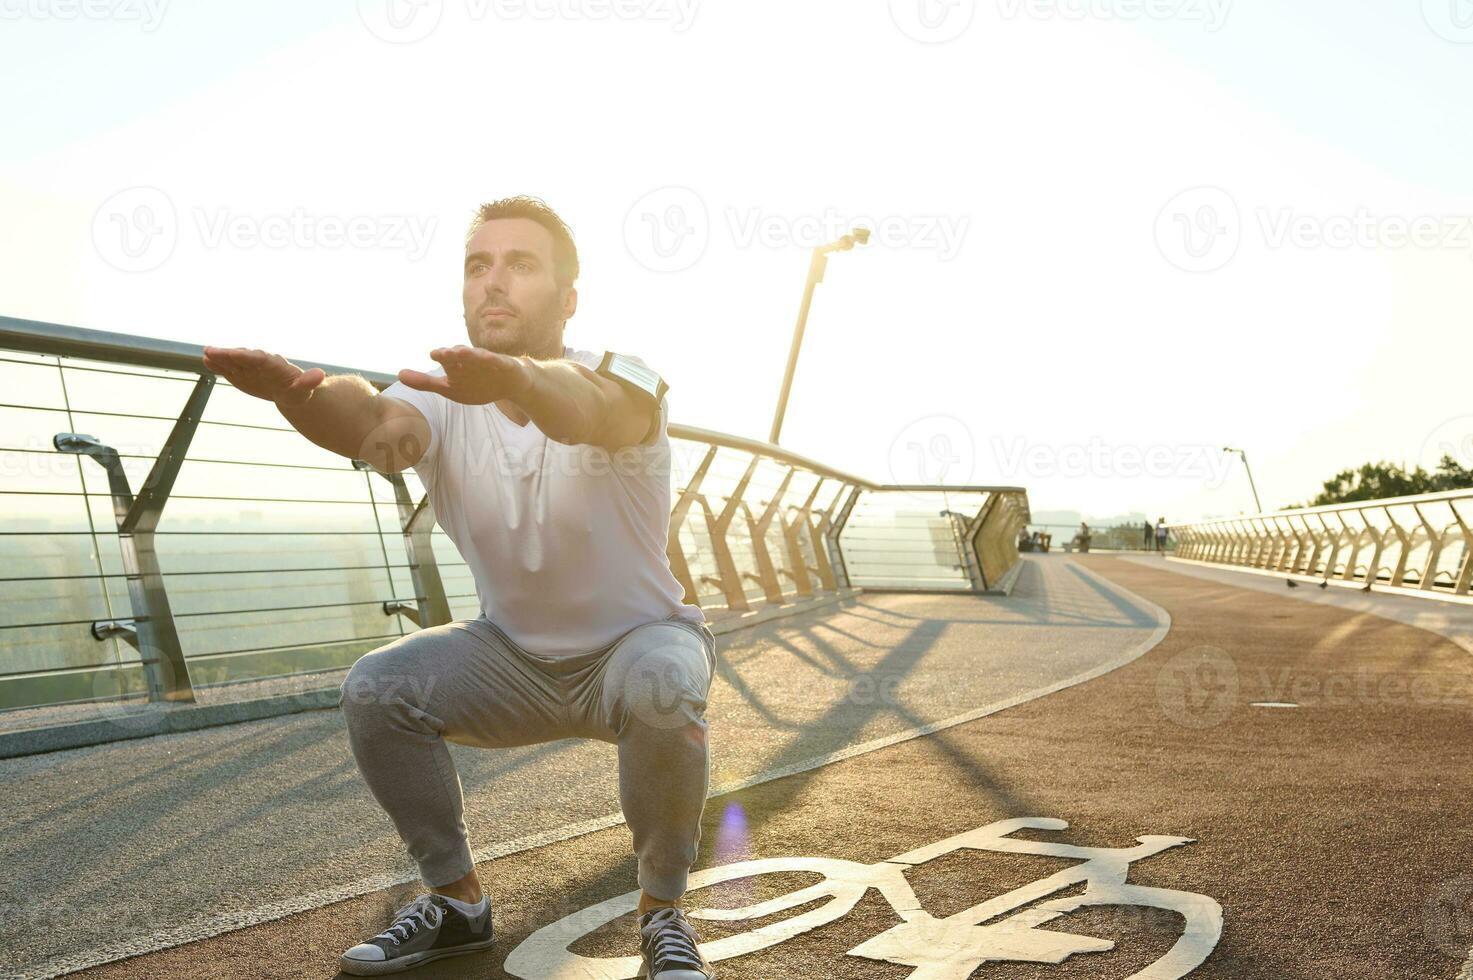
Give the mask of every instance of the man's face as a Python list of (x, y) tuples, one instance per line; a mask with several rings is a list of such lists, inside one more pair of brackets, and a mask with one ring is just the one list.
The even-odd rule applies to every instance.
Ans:
[(576, 289), (560, 290), (554, 278), (551, 233), (535, 221), (521, 217), (493, 219), (482, 224), (467, 243), (463, 284), (463, 307), (468, 336), (474, 346), (510, 355), (529, 354), (554, 357), (562, 355), (562, 326), (576, 308)]

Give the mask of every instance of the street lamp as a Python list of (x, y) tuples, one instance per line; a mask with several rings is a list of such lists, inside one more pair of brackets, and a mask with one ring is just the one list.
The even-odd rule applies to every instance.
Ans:
[(781, 430), (798, 356), (815, 287), (823, 279), (828, 253), (851, 250), (856, 244), (865, 245), (871, 236), (868, 228), (855, 228), (848, 234), (833, 242), (816, 247), (813, 251), (810, 267), (777, 406), (768, 441), (776, 445)]
[(1263, 510), (1248, 462), (1245, 451), (1241, 449), (1229, 447), (1224, 447), (1222, 452), (1235, 454), (1239, 455), (1245, 468), (1253, 495), (1258, 513), (1263, 513)]

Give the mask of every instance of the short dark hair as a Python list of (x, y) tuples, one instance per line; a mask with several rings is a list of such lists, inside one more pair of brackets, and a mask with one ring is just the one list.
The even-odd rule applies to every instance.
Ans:
[(503, 218), (526, 218), (537, 222), (552, 235), (553, 272), (558, 285), (563, 288), (570, 287), (577, 279), (580, 267), (576, 246), (570, 229), (557, 213), (539, 198), (521, 195), (481, 204), (467, 232), (467, 242), (486, 221)]

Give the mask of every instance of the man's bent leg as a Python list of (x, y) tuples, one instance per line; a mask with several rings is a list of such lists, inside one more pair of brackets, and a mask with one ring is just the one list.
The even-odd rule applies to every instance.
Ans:
[(486, 747), (530, 744), (565, 736), (557, 693), (507, 651), (493, 630), (473, 619), (416, 631), (358, 659), (343, 683), (341, 703), (354, 756), (371, 792), (389, 816), (428, 886), (454, 895), (453, 886), (466, 884), (474, 869), (464, 823), (461, 784), (445, 740)]
[(709, 781), (709, 758), (705, 707), (714, 672), (714, 638), (705, 627), (680, 626), (667, 621), (640, 626), (622, 638), (609, 655), (598, 683), (596, 707), (604, 732), (602, 736), (618, 744), (620, 799), (638, 859), (638, 882), (648, 897), (673, 904), (685, 893), (690, 866), (695, 862), (700, 836), (700, 823)]

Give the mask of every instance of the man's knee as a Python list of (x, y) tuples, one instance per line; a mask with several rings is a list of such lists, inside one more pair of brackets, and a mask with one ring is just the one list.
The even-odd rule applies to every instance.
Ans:
[(350, 725), (387, 712), (397, 711), (407, 703), (419, 706), (425, 693), (425, 682), (392, 644), (361, 656), (350, 669), (341, 686), (340, 705)]
[(612, 714), (613, 727), (620, 732), (630, 724), (658, 730), (690, 729), (705, 733), (704, 716), (711, 679), (709, 662), (702, 643), (681, 627), (652, 628), (638, 643), (622, 651), (615, 670), (611, 671), (613, 684), (605, 690), (606, 707)]

